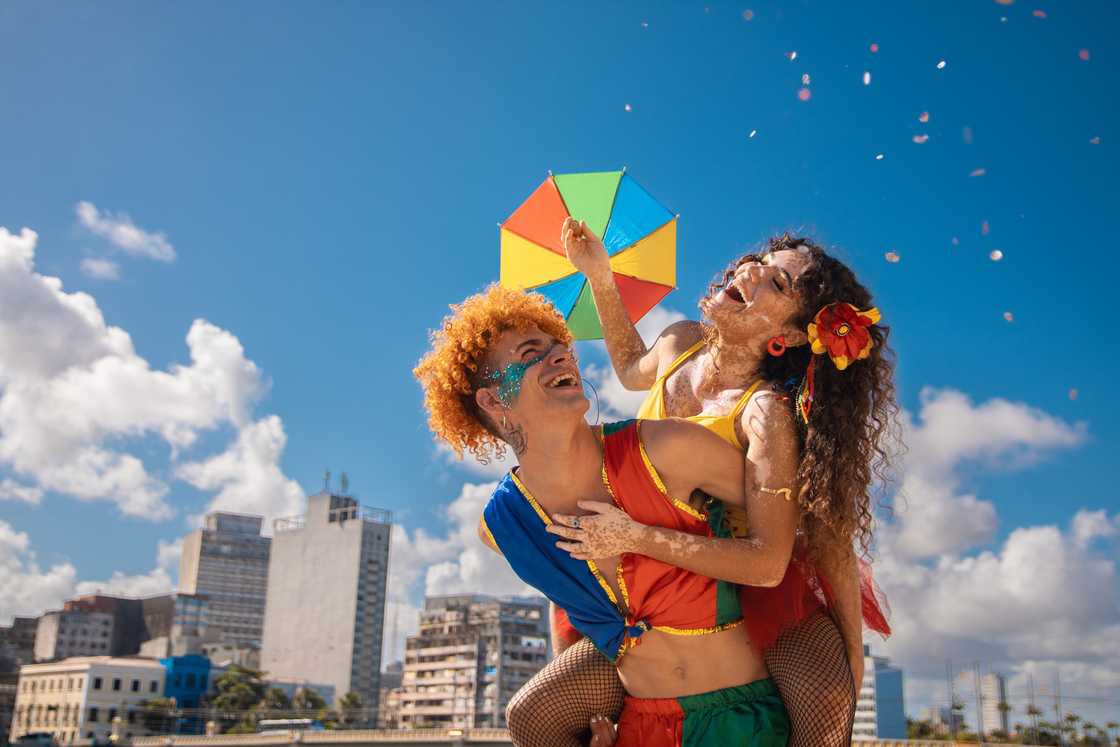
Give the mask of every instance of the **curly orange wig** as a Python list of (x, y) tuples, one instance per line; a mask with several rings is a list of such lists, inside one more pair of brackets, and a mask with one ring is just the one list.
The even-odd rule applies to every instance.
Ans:
[(473, 396), (479, 387), (478, 375), (489, 347), (508, 329), (522, 330), (534, 326), (568, 346), (573, 340), (562, 316), (548, 300), (538, 294), (514, 290), (493, 283), (481, 293), (469, 297), (460, 304), (451, 306), (452, 313), (444, 319), (441, 328), (431, 334), (432, 348), (419, 362), (413, 372), (424, 390), (425, 406), (429, 414), (429, 426), (435, 435), (449, 444), (461, 459), (465, 449), (483, 463), (504, 455), (505, 443), (487, 427)]

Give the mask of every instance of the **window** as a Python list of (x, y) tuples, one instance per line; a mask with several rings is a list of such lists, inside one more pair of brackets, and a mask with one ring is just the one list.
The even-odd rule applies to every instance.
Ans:
[(93, 689), (98, 690), (102, 688), (102, 677), (93, 677)]
[(94, 723), (98, 722), (99, 718), (99, 709), (96, 707), (90, 707), (88, 720)]
[(131, 692), (139, 692), (140, 688), (140, 681), (137, 679), (133, 679), (131, 682)]
[(158, 682), (154, 680), (150, 682), (149, 689), (149, 693), (156, 693), (158, 686)]
[(115, 691), (120, 691), (122, 684), (122, 680), (119, 678), (114, 678), (112, 688)]
[(108, 718), (110, 724), (117, 716), (117, 708), (110, 708), (108, 714)]
[(188, 673), (186, 676), (186, 681), (185, 683), (187, 688), (194, 688), (196, 685), (196, 677), (194, 673)]

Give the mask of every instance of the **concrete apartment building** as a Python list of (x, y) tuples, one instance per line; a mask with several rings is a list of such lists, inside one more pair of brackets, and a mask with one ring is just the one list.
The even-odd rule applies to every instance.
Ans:
[(0, 673), (7, 673), (18, 672), (20, 666), (34, 662), (34, 646), (38, 622), (37, 618), (16, 616), (10, 625), (0, 625)]
[(402, 685), (399, 694), (398, 722), (402, 728), (440, 727), (464, 728), (505, 726), (505, 708), (513, 694), (550, 660), (548, 602), (542, 598), (497, 598), (481, 595), (427, 597), (420, 618), (420, 630), (407, 639)]
[(212, 639), (250, 647), (260, 647), (267, 590), (271, 539), (260, 535), (263, 517), (223, 512), (214, 512), (207, 515), (201, 528), (185, 536), (180, 563), (179, 588), (180, 594), (203, 597), (208, 601), (207, 628)]
[(10, 735), (13, 742), (21, 735), (33, 732), (50, 732), (61, 742), (85, 739), (107, 740), (111, 732), (114, 719), (120, 718), (120, 732), (123, 737), (147, 735), (141, 704), (144, 700), (160, 697), (164, 690), (166, 669), (157, 661), (144, 658), (97, 656), (72, 658), (61, 661), (26, 665), (21, 668)]
[(999, 729), (1005, 734), (1010, 734), (1009, 711), (999, 709), (1000, 705), (1007, 703), (1007, 691), (1006, 680), (1000, 673), (990, 673), (981, 677), (980, 684), (981, 708), (981, 720), (978, 726), (986, 736)]
[(869, 645), (864, 645), (864, 676), (858, 696), (852, 738), (906, 739), (907, 729), (903, 695), (903, 675), (900, 669), (892, 665), (886, 657), (871, 656)]
[(105, 655), (120, 656), (136, 654), (144, 642), (157, 637), (169, 635), (173, 621), (175, 601), (173, 595), (163, 595), (142, 599), (132, 599), (93, 594), (79, 597), (65, 602), (63, 609), (44, 613), (38, 620), (35, 637), (34, 661), (50, 661), (76, 656), (94, 656)]
[(260, 666), (274, 679), (332, 685), (337, 699), (352, 691), (360, 696), (364, 707), (376, 714), (378, 703), (386, 587), (392, 516), (388, 511), (360, 506), (354, 498), (325, 491), (309, 497), (305, 516), (275, 520), (268, 575), (268, 588)]
[(143, 656), (158, 658), (201, 653), (204, 644), (211, 641), (213, 635), (208, 628), (209, 612), (209, 602), (206, 596), (179, 593), (173, 596), (173, 610), (170, 628), (168, 635), (152, 638), (141, 645), (139, 653)]

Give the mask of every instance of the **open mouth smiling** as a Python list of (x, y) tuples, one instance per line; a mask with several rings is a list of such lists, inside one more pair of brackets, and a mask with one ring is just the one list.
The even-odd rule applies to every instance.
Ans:
[(578, 377), (571, 373), (565, 371), (544, 384), (546, 388), (556, 389), (569, 388), (575, 388), (579, 386)]
[(740, 289), (733, 284), (730, 284), (724, 289), (724, 293), (733, 301), (740, 304), (745, 303), (745, 300)]

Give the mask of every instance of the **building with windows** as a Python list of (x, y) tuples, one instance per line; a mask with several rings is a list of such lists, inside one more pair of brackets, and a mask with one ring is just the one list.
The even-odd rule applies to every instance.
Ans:
[(360, 506), (355, 498), (325, 491), (309, 497), (307, 515), (275, 520), (268, 576), (275, 581), (268, 585), (260, 667), (276, 680), (312, 682), (332, 686), (337, 699), (352, 691), (360, 697), (364, 707), (375, 713), (378, 702), (387, 573), (392, 517), (388, 511)]
[(980, 678), (981, 720), (978, 728), (982, 729), (984, 735), (988, 735), (996, 730), (1000, 730), (1005, 734), (1009, 734), (1009, 710), (1007, 706), (1007, 689), (1005, 676), (997, 673), (989, 673)]
[(260, 535), (263, 517), (215, 511), (206, 516), (202, 527), (184, 537), (180, 562), (179, 593), (185, 596), (205, 597), (207, 606), (206, 623), (210, 639), (237, 644), (260, 646), (267, 587), (271, 539)]
[(16, 616), (10, 625), (0, 625), (0, 674), (7, 673), (16, 673), (23, 664), (33, 663), (35, 638), (38, 624), (37, 618)]
[(544, 598), (497, 598), (481, 595), (453, 595), (427, 598), (420, 616), (420, 631), (407, 639), (397, 719), (402, 728), (438, 727), (463, 728), (505, 726), (505, 709), (510, 699), (524, 683), (545, 666), (550, 657), (548, 604)]
[(871, 656), (869, 645), (864, 645), (864, 675), (858, 695), (852, 738), (906, 739), (907, 729), (903, 695), (903, 675), (900, 669), (892, 665), (886, 657)]
[(45, 613), (38, 619), (35, 637), (34, 661), (51, 661), (77, 656), (124, 656), (138, 653), (143, 643), (153, 638), (170, 635), (174, 611), (174, 596), (163, 595), (141, 599), (134, 599), (93, 594), (66, 601), (62, 609)]
[(13, 742), (21, 735), (34, 732), (50, 732), (60, 743), (81, 739), (107, 740), (111, 734), (114, 720), (119, 718), (119, 732), (124, 737), (147, 735), (143, 702), (163, 696), (166, 669), (158, 661), (136, 657), (95, 656), (72, 658), (60, 661), (25, 665), (21, 668), (10, 735)]

